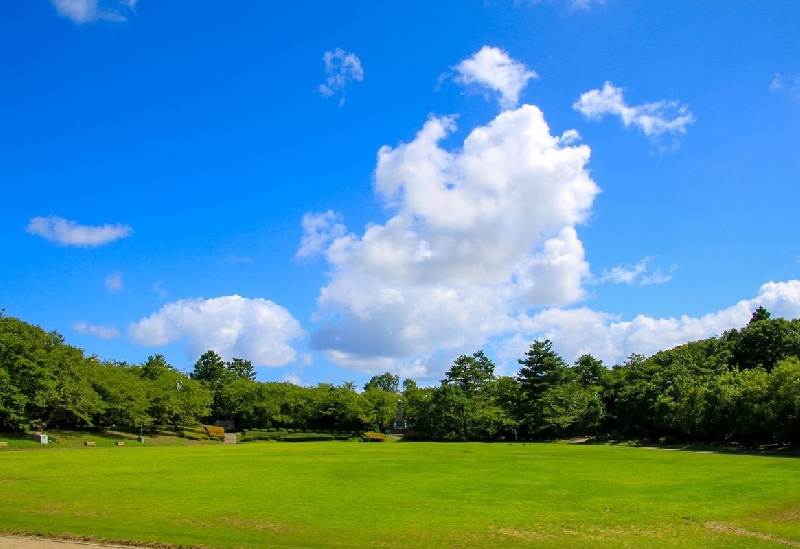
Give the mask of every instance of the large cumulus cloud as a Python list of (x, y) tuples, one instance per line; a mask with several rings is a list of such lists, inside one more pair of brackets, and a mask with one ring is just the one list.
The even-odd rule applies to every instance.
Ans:
[(391, 214), (386, 223), (368, 225), (363, 234), (343, 233), (340, 218), (327, 214), (316, 219), (330, 219), (331, 232), (317, 222), (304, 242), (320, 242), (319, 234), (334, 235), (325, 240), (324, 255), (332, 268), (330, 281), (321, 291), (318, 303), (325, 322), (311, 337), (312, 347), (326, 351), (337, 363), (369, 371), (369, 364), (385, 364), (385, 359), (400, 358), (417, 362), (437, 349), (454, 350), (470, 348), (515, 326), (517, 312), (532, 307), (567, 305), (583, 297), (582, 280), (590, 275), (576, 227), (586, 220), (598, 188), (585, 169), (591, 152), (587, 146), (574, 144), (574, 132), (563, 138), (552, 135), (540, 109), (528, 104), (515, 110), (504, 111), (488, 124), (472, 130), (459, 149), (447, 150), (440, 142), (456, 129), (453, 117), (431, 117), (411, 142), (379, 150), (374, 177), (375, 192)]
[(161, 309), (150, 316), (130, 324), (128, 334), (136, 343), (147, 346), (161, 346), (183, 339), (186, 345), (186, 355), (194, 359), (207, 350), (212, 349), (225, 358), (242, 357), (251, 360), (256, 366), (281, 366), (297, 361), (297, 353), (291, 342), (303, 334), (299, 323), (287, 310), (271, 301), (263, 299), (250, 299), (235, 295), (206, 299), (185, 299), (166, 304)]

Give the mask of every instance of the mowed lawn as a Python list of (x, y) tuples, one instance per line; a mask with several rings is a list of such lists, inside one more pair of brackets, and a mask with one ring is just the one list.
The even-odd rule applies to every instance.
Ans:
[(272, 443), (179, 447), (102, 447), (81, 449), (0, 451), (0, 530), (89, 535), (104, 539), (227, 547), (445, 547), (684, 547), (773, 547), (800, 546), (800, 460), (792, 458), (709, 454), (621, 447), (544, 444), (322, 443)]

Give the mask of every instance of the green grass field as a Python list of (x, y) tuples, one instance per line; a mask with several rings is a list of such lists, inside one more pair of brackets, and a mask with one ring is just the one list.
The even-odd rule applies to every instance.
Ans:
[(0, 530), (85, 535), (106, 539), (227, 547), (398, 547), (555, 547), (771, 547), (800, 546), (800, 460), (792, 458), (709, 454), (621, 447), (550, 444), (321, 443), (256, 443), (233, 445), (74, 448), (49, 451), (0, 449)]

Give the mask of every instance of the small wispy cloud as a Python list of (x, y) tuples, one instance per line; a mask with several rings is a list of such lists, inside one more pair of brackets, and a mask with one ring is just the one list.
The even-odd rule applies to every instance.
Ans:
[(77, 24), (89, 23), (103, 20), (107, 21), (122, 22), (127, 21), (128, 17), (135, 13), (136, 0), (111, 0), (100, 2), (100, 0), (50, 0), (60, 16), (68, 18)]
[(253, 260), (248, 257), (239, 256), (235, 254), (232, 254), (228, 256), (217, 261), (222, 264), (242, 264), (240, 263), (248, 264), (252, 264)]
[(800, 99), (800, 74), (787, 75), (783, 75), (777, 72), (769, 87), (770, 90), (774, 92), (784, 92)]
[(603, 5), (605, 3), (604, 0), (572, 0), (568, 2), (571, 9), (586, 10), (590, 9), (595, 4), (599, 5)]
[(282, 377), (282, 381), (288, 383), (299, 386), (303, 386), (303, 382), (299, 375), (295, 373), (285, 373)]
[(318, 86), (318, 92), (324, 97), (330, 97), (336, 95), (341, 95), (339, 103), (340, 107), (345, 103), (345, 89), (348, 82), (355, 81), (359, 82), (363, 81), (364, 73), (360, 59), (353, 53), (347, 52), (338, 47), (333, 50), (324, 52), (323, 60), (325, 64), (326, 81)]
[(155, 293), (156, 292), (159, 298), (164, 299), (168, 296), (168, 292), (162, 287), (163, 281), (159, 280), (153, 284), (152, 289)]
[[(502, 109), (511, 109), (517, 106), (520, 94), (530, 80), (538, 77), (537, 73), (529, 69), (523, 64), (511, 58), (504, 50), (493, 47), (485, 46), (472, 56), (463, 60), (452, 69), (456, 72), (455, 81), (468, 86), (474, 85), (489, 89), (497, 95), (497, 99)], [(440, 81), (449, 75), (445, 74), (440, 77)]]
[(101, 339), (108, 340), (115, 339), (123, 336), (115, 326), (93, 325), (87, 323), (83, 321), (75, 321), (71, 326), (72, 330), (77, 333), (83, 335), (90, 335)]
[(677, 268), (673, 266), (667, 273), (662, 272), (659, 267), (654, 271), (649, 271), (648, 268), (652, 258), (646, 257), (634, 265), (622, 265), (616, 266), (609, 270), (604, 270), (602, 275), (593, 279), (589, 282), (596, 284), (609, 283), (635, 285), (644, 286), (669, 282)]
[[(606, 0), (547, 0), (552, 3), (561, 5), (565, 5), (568, 10), (577, 11), (586, 11), (591, 9), (595, 5), (604, 5)], [(545, 0), (531, 0), (531, 4), (538, 4), (544, 2)]]
[(104, 245), (129, 236), (134, 232), (130, 226), (119, 223), (115, 224), (105, 224), (101, 226), (92, 226), (80, 225), (76, 222), (53, 215), (46, 217), (35, 217), (30, 220), (25, 230), (30, 234), (42, 237), (49, 241), (66, 246), (81, 246), (88, 247)]
[(119, 293), (124, 287), (124, 286), (120, 272), (116, 271), (106, 277), (104, 281), (106, 289), (109, 293)]
[(330, 242), (345, 235), (346, 231), (341, 214), (331, 210), (319, 214), (307, 213), (302, 218), (303, 235), (300, 248), (295, 254), (295, 258), (302, 258), (312, 256), (324, 250)]
[[(582, 94), (578, 101), (573, 104), (573, 109), (581, 113), (589, 120), (599, 121), (607, 114), (619, 116), (625, 126), (636, 126), (655, 142), (660, 143), (660, 138), (666, 134), (674, 136), (686, 133), (687, 126), (695, 122), (694, 118), (687, 105), (674, 101), (663, 100), (655, 102), (647, 102), (634, 106), (628, 105), (625, 101), (623, 95), (623, 88), (616, 87), (610, 82), (606, 82), (602, 89), (595, 89)], [(672, 146), (677, 148), (677, 139)]]

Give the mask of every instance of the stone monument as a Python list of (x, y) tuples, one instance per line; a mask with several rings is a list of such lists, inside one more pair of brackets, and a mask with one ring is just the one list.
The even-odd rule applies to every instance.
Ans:
[(403, 417), (402, 401), (398, 399), (397, 408), (397, 412), (396, 417), (394, 421), (392, 431), (396, 434), (404, 434), (407, 427), (406, 421)]

